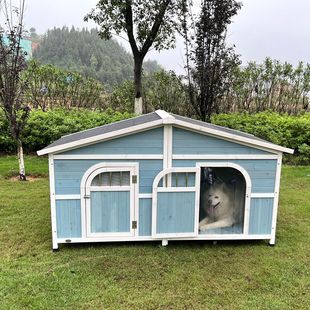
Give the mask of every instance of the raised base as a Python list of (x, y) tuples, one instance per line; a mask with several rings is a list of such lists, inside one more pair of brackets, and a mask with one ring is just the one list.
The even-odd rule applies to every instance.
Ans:
[(164, 246), (164, 247), (168, 245), (168, 240), (167, 239), (163, 239), (162, 242), (162, 246)]

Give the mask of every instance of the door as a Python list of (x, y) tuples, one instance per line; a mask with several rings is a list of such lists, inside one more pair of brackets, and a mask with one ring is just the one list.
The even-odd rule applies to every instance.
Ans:
[(199, 192), (199, 176), (197, 168), (168, 168), (163, 171), (155, 178), (153, 186), (153, 197), (152, 214), (153, 218), (152, 227), (152, 236), (155, 238), (165, 238), (192, 237), (198, 235)]
[(87, 179), (85, 188), (86, 222), (86, 237), (109, 237), (134, 236), (136, 228), (135, 225), (135, 207), (137, 179), (137, 168), (134, 166), (107, 166), (94, 170)]

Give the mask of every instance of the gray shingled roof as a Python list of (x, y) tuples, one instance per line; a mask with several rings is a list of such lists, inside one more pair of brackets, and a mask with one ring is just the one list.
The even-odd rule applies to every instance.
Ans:
[[(94, 138), (101, 135), (128, 128), (128, 129), (137, 125), (141, 125), (147, 123), (164, 119), (168, 119), (172, 120), (173, 125), (173, 119), (187, 123), (189, 128), (193, 125), (198, 125), (207, 129), (210, 129), (210, 131), (216, 130), (219, 134), (220, 137), (221, 133), (231, 134), (243, 138), (251, 139), (255, 147), (255, 140), (259, 145), (259, 142), (263, 142), (267, 144), (266, 147), (272, 149), (276, 149), (284, 151), (293, 151), (267, 141), (254, 136), (254, 135), (246, 133), (236, 130), (215, 125), (201, 121), (189, 118), (159, 110), (158, 111), (121, 121), (97, 127), (87, 130), (75, 133), (68, 135), (62, 137), (58, 140), (49, 145), (40, 151), (38, 152), (42, 154), (51, 153), (56, 149), (49, 151), (49, 149), (56, 147), (59, 151), (58, 147), (64, 145), (64, 149), (66, 149), (65, 145), (74, 142), (81, 141), (81, 147), (83, 144), (83, 140), (90, 138)], [(77, 142), (76, 146), (80, 145)]]
[(107, 133), (127, 128), (145, 123), (161, 119), (159, 115), (155, 112), (154, 112), (140, 116), (124, 120), (101, 126), (71, 134), (62, 137), (46, 147), (42, 150), (57, 146), (66, 144), (71, 142), (88, 138)]

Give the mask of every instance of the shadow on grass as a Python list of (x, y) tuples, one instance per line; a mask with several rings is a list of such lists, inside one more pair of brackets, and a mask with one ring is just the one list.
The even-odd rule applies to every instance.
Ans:
[(169, 240), (168, 246), (163, 247), (160, 240), (153, 240), (151, 241), (145, 241), (109, 242), (87, 243), (73, 243), (59, 244), (59, 248), (56, 252), (64, 250), (71, 251), (91, 249), (113, 249), (135, 248), (133, 249), (146, 248), (152, 249), (159, 248), (165, 250), (181, 248), (183, 249), (218, 248), (239, 248), (237, 247), (249, 248), (265, 246), (269, 246), (268, 240), (224, 240), (219, 241), (215, 244), (213, 240), (188, 240), (182, 241), (178, 240), (174, 241)]

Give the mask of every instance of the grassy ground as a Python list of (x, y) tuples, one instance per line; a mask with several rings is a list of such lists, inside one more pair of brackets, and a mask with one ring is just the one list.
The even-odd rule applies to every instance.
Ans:
[(62, 246), (56, 254), (51, 251), (51, 236), (47, 171), (47, 160), (30, 157), (26, 157), (26, 168), (28, 172), (42, 177), (28, 182), (20, 182), (6, 178), (17, 170), (15, 157), (0, 157), (0, 309), (57, 309), (61, 308), (74, 309), (309, 309), (310, 299), (310, 167), (284, 167), (282, 175), (280, 206), (278, 221), (277, 242), (276, 247), (269, 247), (266, 242), (220, 242), (216, 245), (206, 242), (170, 242), (168, 247), (163, 248), (157, 243), (139, 243), (71, 245)]

